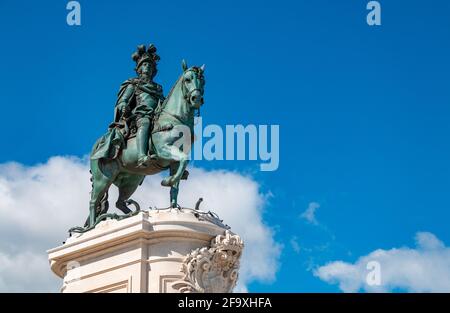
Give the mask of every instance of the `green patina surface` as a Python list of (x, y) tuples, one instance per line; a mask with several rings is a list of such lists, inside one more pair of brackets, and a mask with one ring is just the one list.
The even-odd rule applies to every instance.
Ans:
[(89, 210), (89, 216), (85, 224), (84, 228), (78, 227), (71, 230), (81, 232), (91, 229), (102, 217), (117, 217), (117, 215), (108, 215), (108, 191), (111, 185), (116, 185), (119, 190), (119, 197), (115, 205), (127, 216), (133, 213), (126, 204), (135, 202), (129, 199), (143, 181), (147, 175), (152, 175), (168, 169), (171, 174), (162, 180), (161, 184), (170, 188), (170, 203), (173, 208), (178, 206), (177, 199), (180, 180), (187, 179), (188, 149), (193, 142), (193, 131), (195, 111), (203, 104), (204, 83), (204, 67), (189, 67), (183, 60), (182, 67), (182, 73), (165, 99), (162, 86), (153, 81), (157, 71), (157, 63), (159, 59), (155, 46), (151, 44), (147, 47), (142, 44), (132, 56), (136, 64), (137, 77), (126, 80), (120, 87), (114, 110), (114, 120), (109, 127), (107, 133), (98, 139), (94, 145), (90, 157), (90, 165), (92, 188)]

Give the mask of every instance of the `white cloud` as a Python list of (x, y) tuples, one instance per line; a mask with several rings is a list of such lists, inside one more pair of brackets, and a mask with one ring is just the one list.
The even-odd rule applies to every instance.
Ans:
[[(53, 157), (46, 163), (28, 167), (17, 163), (0, 164), (0, 239), (0, 291), (58, 291), (62, 282), (51, 273), (45, 251), (60, 244), (66, 239), (67, 231), (70, 227), (83, 224), (87, 216), (90, 187), (88, 161), (74, 157)], [(252, 179), (235, 172), (220, 170), (209, 171), (191, 167), (189, 180), (181, 182), (179, 201), (183, 206), (193, 207), (200, 196), (204, 199), (201, 208), (215, 212), (237, 233), (244, 239), (245, 249), (241, 262), (240, 279), (236, 290), (247, 291), (247, 285), (253, 281), (274, 281), (280, 254), (280, 245), (274, 241), (272, 229), (265, 224), (262, 217), (266, 196), (260, 192), (258, 183)], [(148, 176), (132, 198), (141, 204), (142, 209), (146, 209), (150, 206), (167, 207), (169, 203), (169, 189), (160, 185), (162, 175)], [(117, 197), (117, 189), (112, 186), (109, 197), (111, 209)]]
[(298, 240), (296, 236), (294, 236), (290, 239), (290, 243), (292, 248), (297, 254), (300, 253), (301, 249), (300, 244), (299, 245)]
[(61, 286), (61, 280), (56, 276), (48, 272), (49, 267), (47, 259), (42, 253), (36, 253), (26, 250), (25, 251), (11, 254), (0, 252), (0, 291), (5, 292), (56, 292)]
[[(379, 249), (372, 252), (366, 256), (362, 256), (354, 264), (341, 261), (332, 262), (320, 267), (315, 270), (315, 275), (324, 281), (330, 283), (337, 283), (342, 291), (347, 292), (357, 292), (361, 290), (371, 292), (387, 292), (395, 290), (402, 290), (412, 292), (450, 292), (450, 247), (446, 247), (434, 234), (427, 232), (418, 232), (416, 235), (416, 247), (412, 248), (404, 247), (387, 250)], [(381, 283), (379, 286), (370, 286), (366, 283), (367, 275), (372, 271), (367, 269), (367, 264), (372, 261), (377, 261), (380, 265)]]
[(315, 215), (317, 209), (321, 207), (320, 206), (317, 202), (310, 202), (307, 209), (300, 215), (300, 217), (305, 219), (310, 223), (316, 225), (318, 225), (318, 222)]

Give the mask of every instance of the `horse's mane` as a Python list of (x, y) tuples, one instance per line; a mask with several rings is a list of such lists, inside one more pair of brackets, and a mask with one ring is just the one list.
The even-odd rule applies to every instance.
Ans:
[(163, 102), (158, 109), (159, 113), (160, 112), (164, 109), (167, 104), (168, 101), (171, 97), (175, 89), (182, 79), (183, 76), (186, 71), (191, 70), (196, 70), (199, 68), (194, 66), (183, 72), (179, 77), (175, 83), (172, 87), (167, 96)]
[(166, 102), (167, 103), (169, 99), (172, 95), (176, 87), (182, 78), (183, 74), (181, 74), (175, 83), (172, 87), (167, 96), (163, 102), (161, 106), (161, 110), (162, 109), (166, 106)]

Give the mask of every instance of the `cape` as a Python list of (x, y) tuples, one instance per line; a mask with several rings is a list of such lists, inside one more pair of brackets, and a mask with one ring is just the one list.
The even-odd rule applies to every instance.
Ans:
[(108, 132), (98, 139), (93, 148), (91, 152), (90, 159), (92, 160), (104, 158), (109, 159), (115, 159), (120, 151), (125, 145), (125, 139), (121, 131), (116, 127), (111, 127)]
[[(98, 139), (93, 148), (91, 152), (90, 158), (91, 160), (104, 158), (108, 159), (112, 159), (116, 158), (120, 150), (125, 144), (125, 139), (121, 131), (116, 127), (110, 127), (108, 132)], [(133, 79), (129, 79), (124, 82), (121, 85), (118, 92), (114, 110), (114, 123), (118, 123), (121, 116), (117, 106), (126, 89), (129, 85), (133, 83)], [(135, 101), (134, 93), (130, 100), (130, 104), (133, 105), (132, 101)]]

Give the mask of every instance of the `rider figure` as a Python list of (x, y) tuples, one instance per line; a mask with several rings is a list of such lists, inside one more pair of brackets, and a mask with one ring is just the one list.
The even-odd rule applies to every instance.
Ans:
[(138, 153), (138, 167), (141, 168), (148, 166), (150, 160), (156, 157), (154, 155), (148, 156), (148, 151), (151, 146), (150, 142), (151, 138), (150, 133), (152, 126), (151, 125), (155, 110), (159, 102), (164, 100), (162, 86), (152, 81), (157, 72), (157, 62), (160, 58), (156, 53), (156, 47), (151, 43), (147, 50), (144, 45), (138, 46), (137, 50), (131, 57), (136, 63), (135, 71), (139, 74), (137, 78), (128, 79), (121, 85), (115, 110), (115, 122), (119, 122), (121, 119), (134, 118), (136, 121), (137, 132), (136, 133), (136, 141)]

